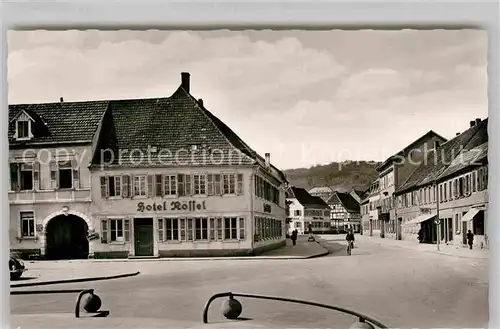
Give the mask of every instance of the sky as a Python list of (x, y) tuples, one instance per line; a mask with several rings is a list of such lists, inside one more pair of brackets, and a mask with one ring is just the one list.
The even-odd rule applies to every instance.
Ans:
[(185, 71), (191, 73), (191, 95), (203, 99), (205, 107), (230, 127), (259, 154), (270, 153), (272, 163), (280, 169), (298, 168), (347, 160), (368, 160), (383, 161), (432, 129), (447, 139), (467, 129), (471, 120), (487, 117), (487, 32), (478, 30), (310, 31), (227, 31), (107, 31), (90, 30), (86, 31), (8, 31), (8, 95), (10, 104), (46, 102), (89, 100), (168, 97), (180, 86), (180, 73)]

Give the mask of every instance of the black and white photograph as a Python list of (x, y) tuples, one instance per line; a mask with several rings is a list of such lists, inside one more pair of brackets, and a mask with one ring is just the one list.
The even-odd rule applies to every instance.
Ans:
[(10, 304), (12, 328), (322, 328), (487, 328), (489, 319), (489, 222), (488, 203), (488, 31), (475, 29), (407, 29), (257, 30), (9, 30), (7, 34), (9, 204)]

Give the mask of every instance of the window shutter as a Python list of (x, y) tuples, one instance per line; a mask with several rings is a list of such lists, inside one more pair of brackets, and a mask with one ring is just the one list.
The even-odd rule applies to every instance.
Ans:
[(72, 160), (73, 179), (73, 186), (75, 189), (79, 189), (80, 187), (80, 182), (79, 167), (78, 162), (75, 157)]
[(207, 195), (212, 196), (210, 195), (214, 195), (214, 175), (212, 174), (208, 174), (207, 177)]
[(130, 176), (128, 175), (123, 175), (121, 180), (122, 184), (122, 196), (123, 198), (127, 198), (131, 196), (130, 191)]
[(58, 187), (58, 170), (57, 162), (53, 161), (50, 162), (51, 182), (51, 189), (57, 189)]
[(126, 242), (130, 242), (130, 220), (128, 219), (124, 219), (124, 238)]
[(245, 238), (245, 218), (239, 218), (239, 240), (244, 240)]
[(39, 190), (40, 188), (40, 164), (38, 161), (34, 161), (33, 164), (33, 186), (34, 190)]
[(106, 176), (101, 176), (100, 178), (101, 196), (103, 198), (108, 198), (108, 180)]
[(237, 174), (237, 181), (236, 194), (238, 195), (242, 195), (243, 193), (243, 174)]
[(487, 189), (488, 185), (488, 167), (484, 167), (483, 172), (483, 189)]
[(192, 181), (191, 177), (193, 177), (189, 174), (187, 174), (183, 177), (185, 177), (185, 192), (186, 196), (190, 196), (193, 195)]
[(184, 175), (182, 174), (178, 174), (177, 177), (177, 184), (178, 184), (177, 188), (177, 192), (178, 196), (184, 196), (186, 195), (184, 185)]
[(154, 197), (155, 193), (154, 195), (155, 190), (154, 187), (155, 187), (154, 180), (154, 175), (147, 175), (147, 191), (146, 195), (151, 198)]
[(158, 218), (158, 242), (164, 242), (164, 219), (162, 218)]
[(101, 220), (101, 243), (108, 243), (108, 239), (107, 241), (108, 235), (108, 221), (106, 220)]
[(155, 196), (157, 196), (161, 197), (165, 194), (164, 189), (163, 175), (158, 174), (156, 175), (155, 176)]
[(11, 186), (11, 190), (14, 191), (18, 191), (19, 189), (19, 167), (18, 163), (11, 163), (10, 166), (10, 172)]

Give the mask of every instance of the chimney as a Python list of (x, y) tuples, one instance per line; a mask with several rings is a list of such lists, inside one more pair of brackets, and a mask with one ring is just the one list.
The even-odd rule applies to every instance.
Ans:
[(474, 127), (476, 123), (473, 119), (471, 122), (470, 120), (470, 127)]
[(476, 121), (476, 125), (478, 125), (483, 121), (479, 118), (476, 118), (475, 121)]
[(269, 167), (270, 165), (270, 153), (265, 153), (265, 161), (266, 167)]
[(202, 108), (203, 106), (203, 99), (199, 98), (201, 99), (198, 99), (198, 103)]
[(458, 136), (462, 133), (458, 132), (457, 131), (456, 136)]
[(60, 97), (60, 102), (62, 103), (64, 101), (63, 97)]
[(186, 92), (190, 93), (190, 74), (187, 72), (182, 72), (181, 75), (181, 85)]

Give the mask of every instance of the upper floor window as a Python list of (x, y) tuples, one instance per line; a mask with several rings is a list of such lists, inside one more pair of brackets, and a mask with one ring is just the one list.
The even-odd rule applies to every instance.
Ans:
[(40, 164), (36, 161), (32, 163), (10, 163), (10, 169), (11, 191), (27, 191), (37, 189), (39, 189), (39, 178)]
[(79, 176), (78, 167), (76, 161), (65, 160), (57, 162), (54, 161), (50, 163), (51, 181), (51, 189), (64, 189), (79, 188)]
[(25, 140), (29, 139), (33, 137), (32, 128), (32, 124), (33, 118), (30, 116), (24, 111), (20, 111), (14, 118), (15, 122), (15, 133), (14, 137), (18, 140)]

